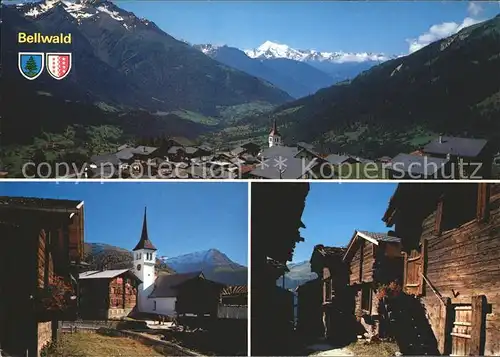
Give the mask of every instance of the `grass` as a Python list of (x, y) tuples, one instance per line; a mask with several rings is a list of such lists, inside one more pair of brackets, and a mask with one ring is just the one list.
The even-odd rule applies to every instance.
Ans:
[(52, 350), (48, 352), (47, 357), (64, 357), (68, 356), (77, 357), (90, 357), (113, 356), (142, 356), (157, 357), (164, 356), (152, 347), (146, 346), (139, 342), (129, 338), (105, 336), (97, 333), (63, 333), (60, 338), (57, 345)]
[(191, 111), (185, 110), (176, 110), (178, 111), (173, 111), (172, 114), (174, 114), (183, 119), (202, 124), (211, 125), (216, 125), (218, 124), (218, 120), (214, 118), (210, 117), (207, 117), (199, 113)]
[(353, 352), (355, 356), (380, 356), (384, 357), (389, 356), (394, 356), (400, 350), (395, 342), (373, 342), (367, 343), (359, 342), (355, 342), (346, 347)]

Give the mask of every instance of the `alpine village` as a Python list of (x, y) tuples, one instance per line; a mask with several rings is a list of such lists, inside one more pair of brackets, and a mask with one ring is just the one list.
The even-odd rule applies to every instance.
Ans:
[(257, 183), (252, 185), (252, 222), (251, 355), (384, 356), (410, 355), (499, 356), (500, 350), (500, 183), (399, 183), (380, 218), (389, 231), (371, 232), (363, 230), (362, 221), (352, 235), (344, 237), (345, 246), (332, 246), (327, 243), (315, 245), (310, 257), (310, 268), (317, 276), (294, 289), (286, 288), (284, 277), (289, 270), (296, 245), (308, 240), (299, 231), (307, 232), (306, 223), (301, 219), (311, 187), (320, 183)]
[(126, 144), (119, 147), (117, 151), (91, 157), (89, 162), (62, 169), (60, 173), (50, 167), (28, 173), (34, 177), (49, 178), (55, 174), (67, 178), (97, 178), (102, 179), (123, 178), (200, 179), (395, 179), (422, 179), (473, 178), (480, 179), (497, 177), (500, 172), (500, 153), (496, 153), (493, 142), (483, 139), (444, 136), (440, 135), (421, 148), (410, 153), (401, 153), (392, 158), (387, 156), (373, 160), (346, 153), (326, 154), (312, 144), (300, 142), (292, 146), (287, 146), (274, 120), (268, 136), (268, 145), (263, 147), (251, 141), (247, 141), (233, 148), (216, 149), (207, 144), (197, 145), (192, 141), (183, 137), (152, 139), (143, 145), (135, 146)]
[[(68, 352), (58, 350), (59, 342), (66, 340), (77, 341), (84, 337), (98, 355), (109, 355), (160, 356), (247, 355), (247, 287), (226, 285), (205, 278), (202, 272), (177, 273), (170, 269), (158, 270), (157, 250), (148, 232), (146, 209), (144, 213), (142, 232), (137, 226), (137, 244), (132, 249), (132, 269), (106, 269), (109, 265), (105, 263), (97, 270), (92, 270), (84, 258), (85, 226), (84, 201), (2, 196), (0, 200), (1, 271), (0, 276), (0, 356), (25, 357), (56, 356), (68, 356)], [(69, 353), (73, 356), (87, 356), (84, 350)]]

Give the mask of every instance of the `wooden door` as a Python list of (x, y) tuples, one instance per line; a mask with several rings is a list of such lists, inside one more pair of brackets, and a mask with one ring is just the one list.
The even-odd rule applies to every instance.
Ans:
[(454, 306), (453, 317), (453, 323), (451, 335), (451, 356), (468, 356), (470, 353), (471, 333), (472, 325), (471, 321), (472, 313), (472, 306), (469, 304), (465, 305), (458, 305)]
[(485, 317), (486, 300), (485, 296), (473, 296), (469, 303), (454, 304), (452, 312), (452, 319), (453, 323), (451, 331), (451, 356), (478, 356), (484, 354)]

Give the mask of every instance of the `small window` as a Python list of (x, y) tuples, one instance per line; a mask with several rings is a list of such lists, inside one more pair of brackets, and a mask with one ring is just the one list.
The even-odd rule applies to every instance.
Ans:
[(153, 310), (156, 311), (156, 302), (154, 299), (153, 304)]

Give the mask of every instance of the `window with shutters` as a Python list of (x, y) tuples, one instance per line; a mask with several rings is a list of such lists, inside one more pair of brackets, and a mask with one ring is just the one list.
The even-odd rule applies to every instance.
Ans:
[(408, 294), (420, 296), (425, 294), (425, 283), (424, 276), (426, 273), (427, 242), (425, 239), (418, 250), (414, 249), (409, 254), (405, 254), (404, 265), (404, 291)]

